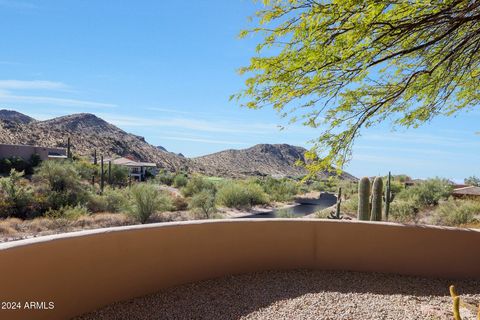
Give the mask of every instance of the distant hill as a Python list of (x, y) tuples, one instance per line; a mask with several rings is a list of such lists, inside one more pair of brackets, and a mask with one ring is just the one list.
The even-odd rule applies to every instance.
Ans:
[[(293, 177), (305, 175), (307, 172), (305, 168), (296, 165), (297, 160), (305, 161), (304, 155), (307, 150), (303, 148), (286, 144), (259, 144), (247, 149), (235, 150), (231, 149), (192, 159), (194, 163), (205, 169), (207, 174), (223, 176), (262, 176)], [(344, 171), (341, 178), (354, 180), (357, 179)], [(319, 174), (321, 178), (327, 178), (331, 174), (324, 172)]]
[(0, 111), (0, 120), (6, 121), (10, 121), (15, 123), (19, 123), (26, 124), (36, 121), (34, 118), (28, 116), (18, 112), (16, 111), (3, 109), (1, 110)]
[[(154, 162), (160, 167), (171, 171), (186, 170), (219, 176), (232, 177), (262, 176), (269, 175), (280, 177), (294, 177), (306, 174), (305, 168), (294, 165), (297, 160), (303, 160), (306, 149), (285, 144), (259, 144), (247, 149), (239, 150), (227, 150), (204, 156), (191, 159), (185, 157), (181, 154), (172, 153), (160, 146), (154, 146), (148, 143), (143, 137), (128, 133), (98, 117), (92, 114), (84, 113), (70, 115), (43, 121), (38, 121), (28, 116), (15, 111), (0, 110), (0, 143), (15, 144), (40, 145), (50, 147), (66, 147), (68, 137), (71, 137), (72, 152), (80, 156), (91, 157), (94, 151), (107, 157), (116, 156), (129, 156), (141, 161)], [(356, 179), (345, 172), (342, 177), (346, 179)], [(327, 177), (329, 173), (321, 173), (320, 177)]]
[(23, 117), (18, 116), (13, 120), (0, 120), (0, 143), (39, 145), (53, 147), (66, 147), (67, 137), (71, 137), (72, 153), (83, 156), (90, 157), (96, 148), (98, 155), (103, 154), (107, 156), (129, 156), (142, 161), (149, 161), (169, 170), (178, 170), (188, 167), (188, 159), (158, 149), (154, 146), (146, 142), (144, 138), (136, 135), (130, 134), (107, 122), (91, 114), (82, 113), (65, 116), (43, 121), (32, 121), (28, 122), (22, 121)]

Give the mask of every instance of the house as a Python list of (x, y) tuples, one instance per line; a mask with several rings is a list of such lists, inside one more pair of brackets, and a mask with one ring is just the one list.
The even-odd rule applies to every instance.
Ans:
[(67, 158), (66, 152), (67, 153), (66, 149), (62, 148), (55, 148), (36, 146), (26, 145), (4, 144), (0, 144), (0, 159), (4, 158), (17, 157), (21, 158), (27, 161), (35, 154), (39, 156), (42, 161), (50, 159), (62, 159)]
[(456, 189), (452, 192), (452, 196), (455, 198), (480, 199), (480, 187), (476, 186), (469, 186), (465, 187)]
[(140, 181), (144, 181), (146, 177), (147, 171), (155, 175), (157, 166), (155, 163), (141, 162), (131, 159), (124, 157), (120, 157), (113, 159), (105, 159), (104, 162), (105, 163), (111, 162), (113, 164), (126, 167), (129, 172), (129, 176), (136, 180)]

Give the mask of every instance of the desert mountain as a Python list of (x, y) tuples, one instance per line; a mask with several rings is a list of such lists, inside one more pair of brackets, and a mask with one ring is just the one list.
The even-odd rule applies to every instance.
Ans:
[(0, 120), (0, 143), (39, 145), (51, 147), (66, 147), (67, 138), (71, 137), (72, 153), (80, 155), (90, 157), (96, 148), (98, 154), (103, 154), (107, 156), (129, 156), (141, 161), (155, 162), (160, 167), (170, 170), (177, 170), (187, 167), (188, 160), (174, 154), (162, 151), (146, 142), (144, 138), (126, 132), (94, 115), (82, 113), (60, 117), (44, 121), (31, 121), (27, 123), (23, 121), (10, 121)]
[[(288, 176), (292, 177), (305, 175), (307, 173), (305, 168), (296, 165), (297, 160), (305, 161), (304, 155), (307, 150), (301, 147), (293, 146), (286, 144), (259, 144), (247, 149), (237, 150), (232, 149), (192, 159), (194, 163), (205, 169), (207, 173), (211, 175), (228, 176), (263, 176), (268, 175), (281, 177)], [(344, 171), (342, 175), (342, 179), (357, 179)], [(329, 176), (329, 172), (320, 173), (320, 178), (325, 178)]]
[(12, 122), (25, 124), (36, 121), (32, 118), (19, 112), (11, 110), (7, 110), (3, 109), (4, 110), (0, 110), (0, 120), (6, 121), (10, 121)]
[[(161, 168), (173, 171), (178, 170), (186, 170), (213, 175), (231, 177), (259, 176), (268, 175), (283, 177), (288, 176), (292, 177), (304, 175), (306, 172), (304, 168), (295, 165), (295, 161), (304, 159), (305, 148), (282, 144), (260, 144), (247, 149), (239, 150), (227, 150), (204, 156), (191, 159), (186, 158), (182, 155), (171, 152), (160, 146), (154, 146), (145, 141), (143, 137), (128, 133), (92, 114), (83, 113), (65, 116), (43, 121), (38, 121), (30, 117), (14, 111), (0, 110), (0, 143), (15, 144), (38, 145), (50, 147), (66, 147), (68, 137), (71, 137), (72, 153), (89, 158), (96, 149), (98, 155), (111, 156), (129, 156), (141, 161), (154, 162)], [(344, 173), (342, 178), (355, 179), (351, 175)], [(329, 175), (324, 172), (323, 177)]]

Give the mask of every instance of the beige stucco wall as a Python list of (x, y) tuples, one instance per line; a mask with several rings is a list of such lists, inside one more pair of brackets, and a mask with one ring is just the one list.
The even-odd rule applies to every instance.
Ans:
[(32, 310), (10, 311), (0, 310), (0, 319), (65, 319), (117, 301), (154, 292), (171, 286), (225, 275), (264, 270), (302, 268), (356, 270), (460, 278), (480, 278), (480, 230), (405, 226), (394, 224), (320, 220), (274, 219), (251, 219), (247, 220), (227, 220), (161, 224), (94, 230), (0, 244), (0, 301), (37, 301), (54, 302), (55, 309), (46, 311)]

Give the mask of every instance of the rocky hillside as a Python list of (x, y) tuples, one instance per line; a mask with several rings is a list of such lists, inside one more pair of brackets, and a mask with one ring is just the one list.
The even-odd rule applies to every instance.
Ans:
[[(90, 158), (96, 148), (98, 155), (102, 154), (106, 156), (129, 156), (141, 161), (154, 162), (160, 167), (170, 170), (186, 170), (219, 176), (234, 177), (259, 176), (268, 175), (283, 177), (287, 176), (292, 177), (300, 176), (306, 173), (305, 169), (294, 164), (298, 159), (303, 160), (306, 149), (285, 144), (274, 145), (270, 144), (260, 144), (244, 150), (228, 150), (192, 159), (185, 158), (182, 154), (175, 154), (160, 146), (154, 146), (145, 141), (143, 137), (128, 133), (92, 114), (75, 114), (44, 121), (39, 121), (15, 111), (0, 110), (0, 143), (16, 144), (39, 145), (51, 147), (66, 147), (68, 137), (71, 137), (72, 153)], [(349, 179), (356, 179), (345, 172), (342, 178)], [(321, 177), (327, 177), (328, 173), (322, 173)]]
[[(288, 176), (293, 177), (305, 175), (308, 172), (302, 167), (294, 165), (299, 160), (304, 161), (304, 154), (307, 150), (301, 147), (293, 146), (286, 144), (259, 144), (247, 149), (237, 150), (228, 150), (196, 158), (192, 159), (194, 163), (205, 169), (207, 174), (223, 176), (261, 176), (268, 175), (280, 177)], [(347, 173), (343, 173), (341, 178), (348, 179), (357, 179)], [(320, 178), (325, 178), (330, 175), (325, 172), (320, 174)]]
[[(53, 147), (66, 147), (67, 137), (71, 138), (73, 154), (90, 157), (95, 149), (98, 153), (107, 156), (130, 156), (141, 161), (155, 162), (161, 167), (171, 170), (177, 170), (187, 167), (189, 160), (171, 153), (163, 151), (146, 142), (144, 138), (128, 133), (109, 123), (91, 114), (76, 114), (43, 121), (22, 121), (20, 116), (12, 117), (8, 120), (0, 120), (0, 143), (39, 145)], [(9, 114), (2, 109), (1, 114)]]
[(4, 110), (0, 110), (0, 120), (13, 122), (16, 123), (27, 124), (36, 120), (33, 118), (18, 112), (12, 110), (8, 110), (2, 109)]

